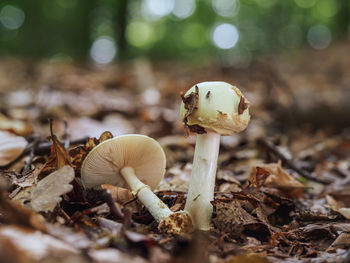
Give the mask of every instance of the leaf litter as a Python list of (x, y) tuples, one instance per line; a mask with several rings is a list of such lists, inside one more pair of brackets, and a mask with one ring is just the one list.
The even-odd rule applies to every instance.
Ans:
[[(332, 77), (332, 62), (318, 63), (318, 58), (308, 59), (319, 71), (303, 70), (304, 57), (290, 64), (281, 56), (277, 65), (253, 61), (247, 70), (215, 64), (200, 68), (156, 63), (146, 71), (157, 76), (157, 87), (139, 89), (140, 81), (135, 81), (132, 73), (135, 68), (126, 66), (122, 71), (112, 67), (99, 71), (72, 64), (39, 63), (33, 66), (38, 74), (30, 79), (20, 72), (18, 80), (9, 79), (12, 75), (2, 72), (3, 82), (19, 85), (19, 81), (38, 83), (35, 92), (7, 90), (0, 91), (0, 100), (3, 105), (0, 120), (0, 157), (2, 167), (0, 177), (0, 256), (8, 262), (54, 262), (58, 261), (89, 262), (342, 262), (349, 262), (350, 236), (349, 210), (350, 206), (350, 132), (344, 116), (336, 109), (348, 107), (340, 102), (334, 109), (326, 94), (335, 85), (341, 85), (350, 74), (348, 62), (339, 53), (344, 47), (326, 50), (345, 65), (341, 79)], [(167, 174), (155, 193), (175, 212), (184, 209), (194, 149), (194, 136), (184, 137), (183, 121), (177, 116), (181, 98), (178, 94), (199, 82), (207, 80), (208, 75), (241, 86), (252, 105), (253, 119), (247, 130), (240, 134), (222, 138), (222, 148), (219, 158), (211, 230), (179, 236), (166, 235), (157, 231), (157, 224), (149, 213), (133, 196), (129, 190), (110, 185), (102, 185), (101, 189), (87, 190), (82, 187), (80, 176), (81, 164), (88, 153), (99, 143), (116, 135), (132, 132), (149, 135), (160, 141), (165, 150), (167, 158)], [(196, 93), (182, 97), (191, 112), (196, 109)], [(329, 108), (331, 118), (318, 118), (319, 107)], [(318, 72), (323, 72), (323, 81), (320, 85)], [(18, 72), (25, 66), (16, 62)], [(312, 95), (316, 93), (320, 95), (316, 101)], [(349, 91), (342, 94), (350, 99)], [(53, 123), (46, 121), (49, 117), (54, 119)], [(69, 125), (61, 125), (65, 119)], [(313, 57), (309, 52), (305, 57)], [(297, 101), (302, 93), (304, 97)]]

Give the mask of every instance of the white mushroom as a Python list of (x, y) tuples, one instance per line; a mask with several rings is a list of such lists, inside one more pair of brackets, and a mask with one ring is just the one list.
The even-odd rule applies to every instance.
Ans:
[(158, 228), (164, 232), (178, 234), (190, 231), (192, 227), (191, 219), (187, 213), (183, 211), (174, 213), (153, 193), (152, 189), (156, 188), (164, 176), (166, 164), (166, 158), (163, 150), (157, 141), (147, 136), (134, 134), (119, 136), (105, 141), (98, 145), (88, 154), (83, 163), (81, 170), (82, 183), (85, 188), (94, 188), (99, 187), (103, 184), (110, 184), (130, 188), (133, 193), (145, 206), (159, 224)]
[(180, 114), (187, 128), (194, 132), (198, 133), (196, 141), (192, 172), (190, 180), (189, 190), (187, 199), (185, 209), (191, 216), (194, 227), (203, 230), (208, 230), (210, 227), (210, 222), (213, 209), (211, 203), (213, 199), (217, 164), (221, 135), (229, 135), (240, 132), (246, 128), (250, 120), (249, 109), (249, 103), (244, 97), (239, 89), (225, 82), (203, 82), (194, 86), (185, 93), (181, 107)]

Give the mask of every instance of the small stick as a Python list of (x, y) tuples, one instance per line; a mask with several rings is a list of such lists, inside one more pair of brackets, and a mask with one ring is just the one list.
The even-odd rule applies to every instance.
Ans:
[(318, 178), (301, 169), (289, 159), (273, 144), (267, 140), (262, 138), (260, 138), (259, 140), (258, 138), (258, 143), (265, 147), (279, 158), (290, 168), (296, 172), (303, 177), (308, 178), (306, 179), (312, 180), (319, 183), (325, 184), (329, 184), (333, 181), (326, 179)]
[(103, 190), (101, 194), (102, 196), (102, 197), (107, 204), (110, 209), (111, 214), (117, 219), (122, 219), (124, 217), (123, 213), (119, 210), (115, 204), (113, 199), (109, 191), (107, 190)]
[[(38, 143), (34, 141), (29, 143), (28, 144), (22, 153), (16, 159), (12, 161), (8, 164), (3, 166), (0, 166), (0, 169), (7, 169), (9, 168), (15, 163), (25, 156), (29, 154), (32, 150), (33, 148), (34, 154), (34, 155), (39, 156), (45, 155), (49, 154), (51, 149), (52, 143), (50, 142), (44, 142)], [(89, 137), (83, 137), (83, 138), (71, 141), (71, 145), (81, 144), (85, 143), (88, 138)]]
[(69, 148), (70, 144), (70, 131), (67, 121), (64, 121), (65, 131), (65, 136), (64, 134), (65, 139), (64, 144), (64, 148), (67, 150)]

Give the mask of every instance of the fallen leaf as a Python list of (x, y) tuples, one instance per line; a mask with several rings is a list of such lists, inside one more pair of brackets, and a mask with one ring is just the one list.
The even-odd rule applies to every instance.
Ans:
[(90, 151), (97, 145), (105, 140), (113, 138), (112, 132), (106, 131), (101, 134), (99, 139), (96, 139), (95, 137), (88, 139), (84, 146), (78, 146), (70, 150), (69, 153), (71, 160), (72, 166), (78, 174), (78, 177), (80, 174), (81, 166), (85, 158)]
[(125, 188), (120, 187), (111, 185), (109, 184), (103, 184), (102, 183), (101, 188), (104, 189), (108, 190), (112, 197), (114, 201), (119, 203), (122, 204), (123, 204), (130, 201), (134, 199), (134, 197), (130, 190)]
[(56, 168), (57, 170), (67, 165), (71, 165), (71, 159), (66, 150), (60, 142), (57, 137), (53, 132), (52, 127), (52, 121), (50, 121), (50, 127), (51, 139), (53, 143), (52, 146), (55, 152), (56, 160)]
[(38, 176), (39, 180), (43, 178), (54, 171), (59, 169), (65, 166), (66, 165), (72, 166), (72, 162), (70, 156), (66, 150), (60, 142), (57, 137), (53, 132), (52, 127), (52, 121), (50, 121), (50, 130), (51, 134), (50, 139), (51, 137), (52, 143), (51, 150), (49, 158), (42, 169)]
[(25, 228), (13, 226), (2, 226), (0, 229), (0, 240), (6, 240), (10, 241), (13, 246), (20, 251), (24, 253), (34, 260), (39, 260), (53, 254), (59, 255), (66, 254), (77, 254), (78, 250), (62, 241), (39, 231), (37, 231)]
[(335, 200), (332, 196), (328, 195), (327, 194), (326, 199), (327, 203), (330, 209), (332, 209), (334, 211), (339, 213), (345, 217), (346, 219), (350, 219), (350, 208), (342, 207), (340, 203)]
[(32, 129), (30, 125), (27, 123), (23, 121), (19, 120), (13, 120), (8, 118), (4, 115), (0, 113), (0, 130), (3, 130), (15, 133), (15, 134), (24, 136), (32, 133)]
[(122, 263), (127, 262), (140, 263), (144, 263), (149, 262), (139, 256), (132, 255), (125, 253), (124, 253), (117, 249), (110, 248), (106, 248), (104, 249), (95, 249), (91, 250), (88, 252), (89, 256), (93, 261), (93, 262), (102, 263)]
[(267, 259), (258, 255), (252, 254), (247, 254), (245, 255), (239, 255), (230, 257), (224, 261), (222, 262), (227, 263), (267, 263), (271, 262)]
[(45, 231), (46, 229), (45, 219), (39, 214), (35, 213), (31, 210), (25, 207), (22, 204), (9, 200), (4, 194), (0, 195), (0, 214), (2, 214), (4, 218), (4, 222), (10, 224), (23, 226), (27, 228), (31, 228), (40, 230)]
[(70, 183), (74, 178), (74, 171), (72, 167), (68, 166), (65, 166), (52, 173), (40, 181), (36, 186), (32, 188), (31, 192), (31, 196), (30, 205), (33, 210), (39, 212), (45, 212), (52, 211), (56, 206), (62, 199), (60, 196), (69, 192), (74, 188)]
[(279, 161), (278, 163), (262, 164), (258, 166), (253, 167), (250, 174), (249, 181), (259, 186), (263, 185), (276, 188), (280, 190), (288, 196), (296, 198), (300, 198), (303, 192), (306, 187), (301, 183), (289, 174), (281, 167), (281, 163)]
[(17, 136), (14, 135), (8, 132), (0, 131), (0, 166), (4, 166), (10, 163), (18, 157), (19, 157), (25, 148), (27, 144), (27, 142), (23, 137)]

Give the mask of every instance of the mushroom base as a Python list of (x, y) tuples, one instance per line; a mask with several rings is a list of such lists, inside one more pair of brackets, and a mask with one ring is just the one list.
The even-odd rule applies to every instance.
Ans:
[(190, 216), (187, 212), (183, 211), (179, 211), (172, 214), (165, 218), (160, 222), (158, 227), (159, 231), (170, 234), (174, 234), (178, 235), (180, 234), (192, 232), (193, 230), (192, 220)]

